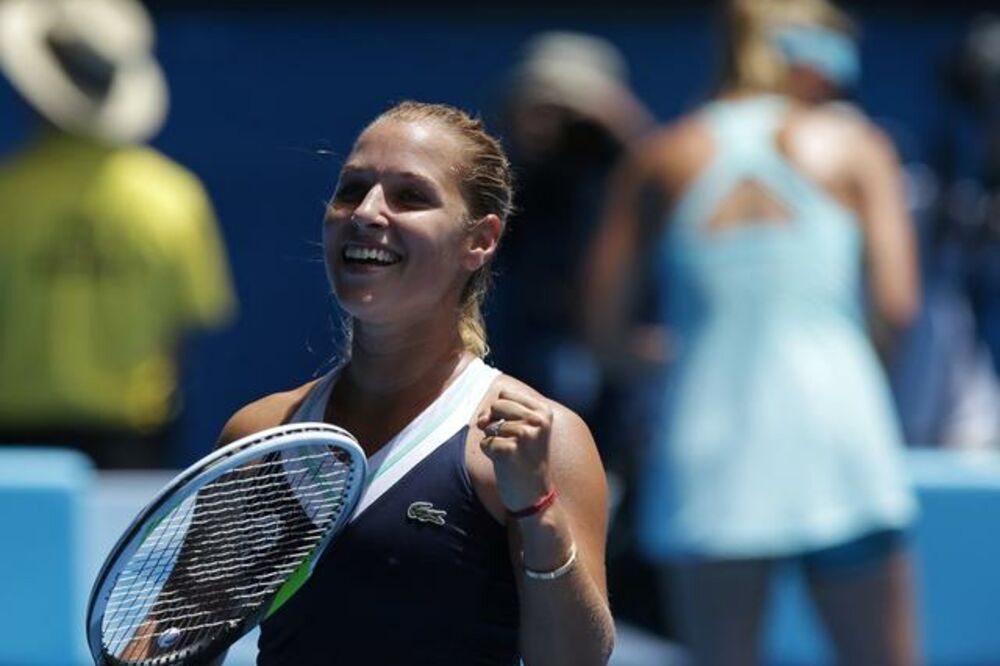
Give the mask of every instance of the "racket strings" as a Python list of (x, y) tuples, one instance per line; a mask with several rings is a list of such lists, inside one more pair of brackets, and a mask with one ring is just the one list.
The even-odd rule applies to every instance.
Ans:
[[(206, 602), (204, 598), (193, 603), (177, 603), (190, 598), (190, 595), (185, 595), (176, 600), (170, 600), (162, 597), (157, 603), (162, 605), (162, 611), (155, 613), (155, 617), (162, 621), (164, 617), (174, 616), (169, 628), (159, 631), (154, 631), (152, 635), (161, 635), (169, 631), (177, 631), (177, 627), (183, 627), (188, 633), (192, 630), (222, 626), (227, 624), (227, 614), (220, 612), (226, 609), (218, 603)], [(230, 546), (221, 548), (216, 558), (218, 565), (224, 567), (231, 564), (231, 559), (224, 556), (243, 542), (239, 541), (227, 543), (223, 540), (219, 540), (221, 544)], [(224, 584), (231, 580), (233, 575), (207, 576), (200, 575), (197, 582), (203, 586), (210, 586), (215, 582)], [(286, 568), (271, 575), (271, 580), (266, 576), (258, 578), (257, 584), (266, 584), (270, 582), (277, 584), (294, 568)], [(239, 615), (244, 614), (247, 606), (253, 606), (253, 603), (244, 603), (231, 610)], [(189, 574), (195, 574), (198, 572), (189, 570), (185, 563), (179, 561), (176, 568), (180, 571)], [(217, 498), (218, 494), (214, 487), (204, 494), (210, 497)], [(251, 594), (251, 602), (253, 596), (260, 597), (266, 596), (271, 590), (264, 590), (256, 595)], [(182, 612), (199, 606), (203, 607), (200, 612)], [(134, 636), (133, 641), (151, 634), (140, 632), (139, 636)], [(259, 486), (261, 481), (260, 477), (253, 479), (255, 486)], [(202, 621), (207, 616), (216, 618), (208, 622)], [(239, 594), (241, 600), (246, 600), (248, 594)], [(251, 513), (246, 517), (252, 519), (254, 513), (261, 513), (257, 511)], [(230, 516), (227, 511), (226, 518), (232, 518), (240, 516)], [(233, 485), (223, 481), (224, 487)], [(218, 532), (212, 536), (218, 540)], [(198, 543), (199, 539), (193, 539), (192, 543)], [(302, 552), (307, 553), (310, 548), (305, 548)], [(192, 549), (193, 554), (201, 549)], [(148, 614), (146, 622), (150, 621)], [(293, 551), (293, 555), (299, 554)]]
[[(254, 561), (259, 558), (259, 555), (234, 556), (230, 558), (215, 557), (213, 553), (213, 558), (201, 566), (195, 564), (185, 568), (185, 573), (197, 577), (200, 582), (210, 582), (220, 580), (226, 580), (232, 576), (230, 574), (222, 575), (215, 574), (218, 569), (235, 568), (242, 568), (246, 563)], [(134, 600), (128, 600), (124, 591), (120, 596), (124, 598), (108, 602), (107, 608), (111, 610), (118, 610), (130, 607), (135, 605)], [(306, 554), (313, 547), (307, 542), (301, 549), (295, 551), (289, 550), (288, 555), (293, 556)], [(167, 590), (158, 595), (158, 600), (163, 602), (178, 595), (178, 593)], [(304, 537), (311, 537), (322, 536), (324, 530), (316, 529), (302, 532)], [(147, 580), (133, 575), (131, 580)], [(240, 588), (228, 588), (232, 590)]]
[[(172, 626), (165, 629), (154, 628), (144, 632), (141, 625), (135, 634), (130, 637), (130, 642), (158, 637), (166, 634), (180, 623), (187, 629), (220, 626), (228, 623), (226, 619), (215, 618), (202, 624), (192, 624), (186, 621), (212, 617), (212, 612), (202, 604), (193, 603), (173, 605), (168, 609), (170, 613), (154, 611), (146, 615), (144, 625), (151, 620), (161, 622), (165, 617), (169, 617)], [(227, 607), (235, 611), (257, 608), (260, 602), (267, 598), (274, 590), (263, 589), (258, 584), (236, 588), (227, 588)], [(272, 581), (279, 585), (296, 569), (297, 565), (275, 573)], [(238, 590), (247, 590), (248, 594), (237, 594)], [(238, 613), (237, 617), (242, 618), (245, 613)]]
[[(282, 481), (293, 487), (305, 478), (314, 482), (326, 478), (339, 476), (344, 477), (350, 475), (350, 469), (343, 465), (338, 466), (328, 465), (329, 472), (321, 475), (309, 463), (318, 462), (322, 467), (327, 461), (328, 454), (312, 454), (281, 459), (281, 466), (277, 468), (274, 461), (257, 463), (250, 463), (228, 473), (202, 489), (199, 503), (204, 502), (208, 506), (212, 505), (210, 500), (216, 500), (221, 504), (228, 498), (245, 496), (247, 488), (247, 480), (261, 487), (278, 480)], [(287, 466), (303, 464), (301, 468), (289, 471)], [(318, 488), (324, 487), (314, 484)]]
[[(205, 614), (200, 610), (195, 614), (184, 614), (188, 611), (199, 609), (197, 603), (185, 604), (181, 601), (167, 609), (157, 610), (152, 611), (146, 615), (145, 620), (162, 618), (165, 614), (165, 610), (169, 610), (173, 613), (169, 616), (174, 620), (180, 620)], [(259, 600), (267, 595), (267, 590), (262, 590), (260, 585), (256, 583), (252, 585), (234, 586), (226, 589), (230, 599), (235, 601), (244, 600)], [(285, 580), (283, 579), (295, 569), (287, 569), (283, 571), (276, 571), (274, 575), (276, 580)], [(133, 639), (159, 635), (163, 632), (154, 632), (143, 634), (136, 634)], [(309, 550), (303, 549), (302, 555), (306, 555)], [(159, 600), (163, 600), (164, 596), (162, 594)], [(247, 604), (239, 604), (244, 608)], [(242, 591), (248, 591), (244, 595)]]
[[(201, 525), (207, 523), (217, 526), (219, 517), (231, 517), (233, 509), (230, 504), (234, 498), (229, 498), (222, 501), (205, 503), (204, 511), (200, 508), (198, 513), (190, 524), (191, 529), (196, 529)], [(329, 488), (324, 486), (318, 488), (313, 492), (301, 491), (296, 493), (301, 501), (326, 498), (329, 493)], [(279, 508), (282, 503), (286, 501), (284, 498), (277, 497), (261, 500), (255, 508), (258, 512), (265, 513), (272, 507)], [(249, 532), (253, 531), (253, 527), (241, 527), (237, 526), (232, 531), (240, 531)], [(328, 513), (334, 513), (340, 505), (328, 506), (324, 505), (323, 509), (328, 509)], [(327, 517), (322, 515), (309, 515), (310, 520), (322, 520)], [(338, 483), (337, 478), (331, 478), (331, 483)], [(339, 482), (346, 482), (346, 479), (340, 479)], [(332, 477), (345, 475), (329, 475)]]
[[(279, 509), (285, 500), (280, 498), (276, 498), (261, 502), (245, 517), (249, 524), (243, 525), (236, 523), (231, 527), (222, 529), (213, 533), (216, 538), (226, 540), (229, 546), (233, 548), (241, 543), (240, 538), (253, 536), (259, 532), (262, 526), (254, 517), (273, 515), (272, 509)], [(337, 516), (342, 508), (343, 500), (335, 500), (316, 509), (307, 515), (308, 522), (321, 526)], [(199, 516), (190, 521), (188, 529), (193, 530), (210, 523), (214, 527), (218, 521), (212, 519), (221, 516), (231, 517), (231, 509), (207, 509), (203, 512), (199, 511)], [(194, 563), (202, 556), (208, 556), (213, 565), (218, 559), (218, 545), (209, 549), (201, 548), (194, 544), (189, 549), (192, 573), (196, 572), (200, 566)], [(325, 488), (314, 492), (300, 492), (300, 499), (310, 501), (327, 496), (329, 491)], [(142, 572), (124, 572), (119, 578), (119, 584), (140, 578)], [(328, 475), (331, 479), (335, 476), (345, 477), (344, 474)], [(315, 531), (319, 533), (323, 531), (321, 527), (317, 527)], [(295, 523), (292, 527), (299, 528), (299, 524)], [(176, 522), (185, 522), (183, 518)], [(306, 520), (300, 521), (304, 525)]]
[[(216, 491), (217, 487), (231, 486), (237, 482), (220, 480), (203, 489), (198, 498), (198, 510), (194, 519), (190, 518), (191, 509), (195, 503), (190, 500), (169, 515), (161, 524), (163, 528), (157, 530), (157, 538), (147, 539), (137, 553), (136, 558), (141, 557), (146, 552), (154, 552), (162, 559), (173, 559), (174, 551), (163, 546), (162, 539), (174, 534), (186, 525), (188, 530), (194, 530), (209, 524), (215, 530), (214, 534), (223, 539), (222, 544), (214, 544), (209, 551), (214, 557), (221, 547), (240, 545), (239, 541), (226, 541), (227, 537), (255, 534), (259, 531), (260, 525), (241, 526), (238, 522), (230, 529), (218, 529), (221, 518), (233, 518), (233, 499), (242, 499), (246, 494), (246, 480), (242, 481), (242, 492), (227, 491), (228, 501)], [(338, 514), (342, 506), (343, 495), (339, 494), (329, 503), (322, 505), (308, 517), (315, 524), (321, 525)], [(277, 508), (287, 501), (287, 497), (275, 497), (268, 500), (258, 501), (248, 512), (246, 518), (252, 520), (258, 514), (268, 514), (268, 509)], [(330, 474), (315, 474), (315, 480), (330, 479), (333, 484), (343, 484), (349, 480), (349, 470), (342, 468)], [(328, 496), (329, 488), (322, 486), (315, 493), (304, 490), (300, 484), (296, 494), (300, 500), (307, 501)], [(149, 571), (140, 568), (133, 571), (126, 570), (119, 577), (119, 583), (135, 579), (145, 580)], [(253, 480), (257, 486), (262, 481), (269, 482), (279, 478), (281, 474), (263, 474)], [(188, 550), (193, 556), (207, 551), (197, 546), (197, 541), (188, 542)], [(311, 456), (293, 459), (297, 461), (317, 457)], [(264, 465), (253, 465), (248, 467), (258, 469)], [(175, 546), (179, 547), (182, 542), (176, 541)], [(122, 592), (132, 592), (124, 588)]]
[[(344, 499), (355, 476), (350, 457), (334, 448), (311, 446), (293, 450), (295, 454), (271, 454), (227, 472), (178, 505), (152, 529), (116, 581), (109, 597), (104, 620), (107, 652), (129, 663), (140, 664), (155, 657), (156, 663), (169, 663), (170, 654), (182, 655), (232, 629), (269, 598), (309, 556), (343, 513)], [(163, 638), (170, 637), (170, 645), (163, 646)]]
[[(183, 574), (188, 575), (195, 579), (198, 584), (210, 584), (214, 582), (229, 581), (234, 577), (233, 573), (218, 574), (218, 570), (231, 569), (235, 571), (246, 569), (248, 565), (254, 563), (260, 558), (259, 554), (241, 557), (221, 557), (197, 571), (187, 567), (183, 567)], [(322, 530), (314, 530), (301, 535), (307, 539), (299, 549), (288, 548), (284, 552), (285, 556), (293, 558), (305, 556), (311, 549), (313, 540), (309, 537), (319, 537), (323, 534)], [(175, 597), (181, 597), (181, 592), (166, 590), (157, 597), (161, 605), (166, 603)], [(108, 608), (115, 610), (127, 608), (130, 604), (117, 604), (113, 605), (109, 603)], [(240, 589), (240, 586), (229, 586), (226, 590)], [(274, 576), (281, 573), (280, 569), (275, 569)], [(267, 575), (261, 575), (262, 581)]]
[[(131, 565), (124, 570), (119, 578), (125, 578), (123, 586), (116, 583), (109, 597), (108, 604), (118, 606), (118, 612), (106, 612), (104, 621), (108, 646), (120, 646), (128, 638), (132, 623), (142, 616), (143, 612), (155, 599), (151, 590), (161, 589), (166, 581), (183, 540), (172, 538), (177, 533), (172, 524), (182, 524), (188, 520), (194, 504), (190, 499), (184, 502), (151, 532), (134, 557)], [(118, 650), (108, 650), (113, 654), (117, 654)], [(130, 571), (134, 571), (136, 575), (130, 575)]]

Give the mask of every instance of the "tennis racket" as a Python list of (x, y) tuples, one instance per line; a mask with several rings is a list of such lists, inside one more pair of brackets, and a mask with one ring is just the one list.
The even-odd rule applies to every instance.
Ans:
[(361, 448), (347, 431), (325, 423), (299, 423), (272, 428), (223, 446), (178, 475), (140, 512), (105, 561), (91, 593), (87, 617), (88, 642), (96, 665), (155, 666), (208, 664), (291, 597), (307, 579), (320, 555), (351, 517), (364, 488), (367, 461)]

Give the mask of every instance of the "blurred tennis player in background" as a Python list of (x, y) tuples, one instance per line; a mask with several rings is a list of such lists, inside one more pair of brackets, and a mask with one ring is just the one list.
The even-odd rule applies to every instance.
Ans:
[(916, 663), (910, 580), (904, 533), (915, 512), (903, 467), (900, 436), (883, 372), (865, 329), (871, 325), (887, 349), (891, 332), (909, 324), (919, 298), (912, 228), (903, 202), (897, 158), (886, 137), (855, 108), (832, 100), (858, 77), (857, 52), (849, 19), (825, 0), (732, 0), (727, 5), (725, 77), (714, 101), (659, 133), (619, 173), (605, 228), (597, 238), (591, 329), (596, 340), (615, 350), (630, 277), (647, 252), (661, 262), (665, 315), (676, 337), (676, 361), (662, 405), (662, 422), (640, 478), (640, 537), (647, 553), (673, 575), (669, 586), (681, 632), (698, 664), (756, 664), (758, 636), (770, 572), (777, 562), (791, 559), (803, 568), (813, 599), (835, 645), (839, 663), (901, 665)]
[(152, 54), (153, 28), (144, 8), (131, 0), (0, 0), (0, 67), (38, 117), (40, 131), (25, 148), (0, 163), (0, 407), (0, 443), (78, 446), (102, 467), (153, 467), (167, 463), (167, 437), (179, 409), (177, 356), (185, 335), (195, 329), (222, 324), (232, 314), (234, 302), (226, 261), (210, 202), (197, 178), (150, 147), (140, 146), (161, 127), (167, 108), (167, 92), (162, 73)]
[(261, 627), (260, 665), (353, 664), (371, 666), (470, 664), (576, 666), (607, 663), (614, 638), (606, 596), (604, 566), (607, 495), (602, 468), (589, 429), (574, 413), (482, 362), (488, 345), (479, 306), (489, 283), (490, 267), (512, 205), (511, 172), (499, 143), (475, 120), (452, 107), (405, 102), (384, 113), (362, 132), (344, 165), (323, 226), (326, 263), (334, 294), (353, 324), (349, 355), (333, 373), (293, 391), (269, 396), (237, 412), (224, 429), (223, 443), (288, 421), (327, 421), (351, 430), (369, 455), (371, 481), (354, 521), (325, 555), (304, 587)]

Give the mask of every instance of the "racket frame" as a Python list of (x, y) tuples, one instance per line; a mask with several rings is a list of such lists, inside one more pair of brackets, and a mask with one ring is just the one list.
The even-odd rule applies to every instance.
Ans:
[[(105, 561), (91, 591), (86, 620), (87, 639), (94, 662), (100, 666), (123, 663), (103, 651), (102, 627), (106, 606), (118, 577), (153, 529), (175, 508), (208, 484), (248, 461), (298, 445), (324, 446), (324, 442), (315, 441), (316, 435), (336, 436), (338, 445), (352, 457), (352, 473), (344, 499), (345, 509), (309, 556), (309, 574), (335, 535), (342, 531), (353, 515), (365, 487), (367, 460), (362, 448), (348, 431), (335, 425), (319, 422), (304, 422), (275, 426), (242, 438), (217, 449), (181, 472), (163, 487), (153, 499), (141, 510), (121, 536)], [(182, 663), (186, 666), (210, 662), (267, 616), (272, 600), (284, 586), (278, 586), (275, 594), (262, 601), (258, 610), (232, 628), (234, 639), (215, 649), (205, 650), (195, 661), (188, 661), (183, 656), (169, 663)], [(177, 492), (183, 488), (185, 492), (178, 497)], [(200, 643), (189, 650), (201, 648)]]

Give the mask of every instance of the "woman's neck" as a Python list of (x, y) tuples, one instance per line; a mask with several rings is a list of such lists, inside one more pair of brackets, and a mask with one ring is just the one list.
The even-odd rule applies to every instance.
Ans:
[(445, 386), (471, 360), (471, 356), (465, 349), (458, 331), (457, 322), (429, 321), (405, 328), (385, 327), (356, 323), (353, 337), (351, 358), (341, 374), (342, 381), (346, 380), (358, 397), (384, 399), (389, 396), (410, 393), (412, 389), (431, 390)]
[(725, 86), (716, 93), (716, 98), (729, 101), (736, 101), (761, 97), (788, 96), (785, 91), (775, 89), (773, 90), (744, 86)]
[(352, 357), (342, 369), (332, 392), (325, 416), (329, 420), (345, 427), (357, 437), (368, 455), (372, 455), (436, 399), (467, 366), (474, 356), (465, 350), (457, 331), (457, 323), (448, 329), (435, 322), (403, 330), (391, 330), (375, 326), (358, 324), (355, 328), (352, 344)]

